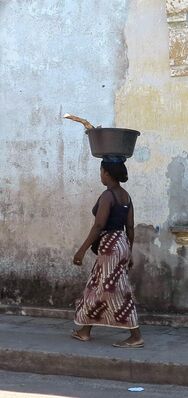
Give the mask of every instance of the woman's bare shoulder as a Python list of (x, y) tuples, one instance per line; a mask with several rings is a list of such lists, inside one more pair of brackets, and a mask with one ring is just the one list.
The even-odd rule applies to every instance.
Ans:
[(127, 203), (131, 202), (131, 197), (128, 191), (123, 188), (122, 189), (122, 194), (124, 198), (124, 199)]
[(129, 195), (128, 191), (121, 187), (122, 188), (122, 192), (123, 192), (128, 195)]
[(103, 191), (103, 192), (100, 197), (100, 200), (103, 201), (111, 202), (113, 201), (113, 197), (111, 192), (109, 191), (111, 190), (106, 189), (108, 190)]

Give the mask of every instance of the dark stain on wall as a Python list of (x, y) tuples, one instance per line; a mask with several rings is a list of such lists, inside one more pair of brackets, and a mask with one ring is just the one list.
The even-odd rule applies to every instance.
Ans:
[[(84, 288), (87, 277), (83, 271), (82, 273), (78, 271), (68, 273), (65, 266), (63, 256), (63, 252), (60, 250), (48, 248), (41, 248), (34, 252), (29, 251), (27, 247), (15, 246), (11, 248), (5, 247), (0, 250), (1, 265), (4, 264), (0, 274), (0, 300), (1, 304), (17, 304), (43, 306), (50, 306), (58, 308), (73, 307), (76, 299), (80, 297), (81, 293)], [(60, 274), (59, 269), (66, 270)], [(9, 251), (9, 258), (7, 255), (7, 248)], [(16, 255), (12, 255), (14, 251)]]
[(34, 274), (36, 275), (29, 275), (29, 273), (25, 273), (22, 277), (13, 271), (8, 274), (3, 276), (1, 274), (0, 283), (0, 298), (1, 304), (18, 304), (40, 306), (46, 307), (47, 306), (58, 308), (74, 307), (75, 299), (80, 298), (80, 288), (84, 289), (84, 283), (78, 280), (76, 281), (62, 282), (64, 281), (57, 281), (54, 283), (50, 283), (48, 279), (43, 276), (39, 273)]
[[(185, 247), (179, 248), (177, 251), (177, 255), (170, 253), (169, 248), (173, 242), (173, 236), (169, 233), (165, 231), (158, 232), (152, 225), (141, 224), (136, 226), (135, 231), (134, 261), (135, 265), (131, 273), (131, 278), (137, 302), (139, 307), (146, 310), (160, 312), (187, 312), (188, 308), (188, 300), (187, 291), (188, 281), (186, 272), (188, 251)], [(158, 246), (154, 243), (156, 238), (160, 239), (161, 247)]]
[(188, 225), (188, 153), (184, 152), (184, 158), (179, 156), (173, 159), (171, 163), (169, 164), (167, 174), (166, 174), (170, 181), (169, 190), (168, 192), (169, 196), (169, 214), (168, 221), (169, 225)]

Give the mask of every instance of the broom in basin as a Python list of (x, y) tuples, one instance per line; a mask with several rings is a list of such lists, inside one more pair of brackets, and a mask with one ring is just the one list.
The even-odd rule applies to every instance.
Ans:
[(91, 129), (95, 127), (89, 122), (85, 119), (78, 117), (74, 115), (71, 115), (67, 113), (62, 116), (67, 119), (69, 119), (73, 121), (78, 122), (84, 125), (85, 129), (88, 130), (86, 129)]

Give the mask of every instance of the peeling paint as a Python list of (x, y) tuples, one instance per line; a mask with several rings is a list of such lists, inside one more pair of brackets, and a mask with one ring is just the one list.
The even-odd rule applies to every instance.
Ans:
[(156, 238), (154, 241), (154, 244), (158, 246), (160, 248), (161, 247), (161, 243), (159, 239), (160, 238)]

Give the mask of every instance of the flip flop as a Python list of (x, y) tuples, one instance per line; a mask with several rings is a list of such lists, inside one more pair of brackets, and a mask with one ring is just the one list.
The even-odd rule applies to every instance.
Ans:
[(114, 343), (113, 345), (114, 347), (125, 348), (129, 348), (133, 349), (138, 348), (143, 348), (144, 346), (144, 342), (138, 343), (131, 343), (125, 342), (122, 342), (118, 343)]
[(91, 338), (92, 337), (84, 337), (80, 336), (78, 331), (74, 330), (73, 331), (71, 335), (72, 337), (83, 342), (89, 341)]

